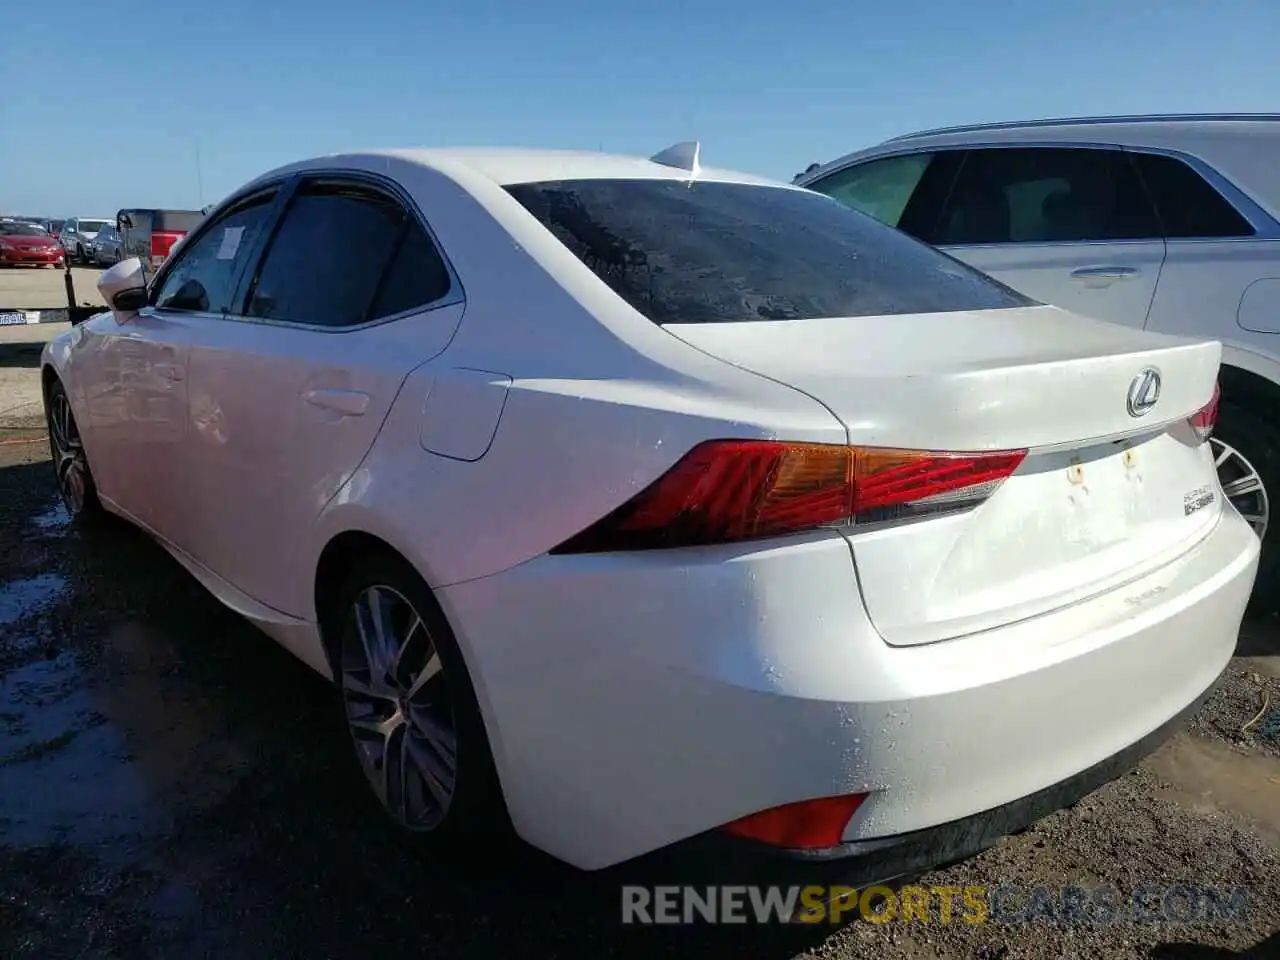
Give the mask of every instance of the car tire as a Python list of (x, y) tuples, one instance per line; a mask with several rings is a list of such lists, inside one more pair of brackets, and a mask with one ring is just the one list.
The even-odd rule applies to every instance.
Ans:
[(1262, 536), (1262, 550), (1250, 608), (1256, 613), (1273, 613), (1280, 609), (1280, 525), (1270, 513), (1270, 507), (1280, 495), (1280, 425), (1250, 408), (1224, 401), (1221, 406), (1211, 442), (1226, 497), (1246, 519), (1257, 527), (1260, 517), (1265, 526)]
[[(435, 851), (455, 848), (482, 837), (489, 841), (511, 833), (479, 704), (466, 665), (448, 622), (427, 585), (405, 561), (388, 551), (363, 554), (337, 591), (327, 619), (330, 653), (347, 733), (357, 766), (384, 814), (383, 819), (403, 841)], [(375, 618), (383, 629), (374, 630)]]
[(60, 380), (53, 379), (45, 392), (45, 409), (51, 456), (59, 494), (73, 521), (87, 521), (101, 515), (103, 511), (87, 456), (65, 388)]

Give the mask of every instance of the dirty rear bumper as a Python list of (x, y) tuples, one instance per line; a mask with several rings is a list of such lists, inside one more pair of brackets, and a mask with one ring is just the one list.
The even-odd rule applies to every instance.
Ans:
[(844, 886), (862, 889), (872, 885), (905, 883), (928, 871), (968, 859), (1010, 835), (1020, 833), (1045, 816), (1071, 806), (1094, 791), (1132, 770), (1143, 759), (1155, 751), (1195, 714), (1212, 693), (1212, 687), (1174, 718), (1123, 750), (1066, 779), (1006, 804), (954, 821), (895, 836), (848, 842), (820, 851), (785, 850), (711, 831), (616, 868), (619, 882), (677, 886), (777, 886), (781, 887)]

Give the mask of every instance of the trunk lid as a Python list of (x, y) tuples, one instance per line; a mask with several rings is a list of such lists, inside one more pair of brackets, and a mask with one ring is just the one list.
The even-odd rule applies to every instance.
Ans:
[[(876, 627), (889, 644), (915, 644), (952, 638), (1033, 616), (1117, 587), (1182, 554), (1214, 526), (1223, 502), (1211, 455), (1187, 421), (1213, 397), (1221, 353), (1219, 343), (1164, 336), (1079, 317), (1051, 306), (992, 311), (881, 317), (669, 325), (668, 332), (720, 359), (800, 389), (825, 405), (846, 425), (852, 445), (938, 451), (1031, 450), (1019, 468), (985, 502), (967, 511), (904, 523), (848, 528), (864, 601)], [(1148, 410), (1130, 413), (1130, 394), (1151, 369), (1159, 374), (1159, 390)]]

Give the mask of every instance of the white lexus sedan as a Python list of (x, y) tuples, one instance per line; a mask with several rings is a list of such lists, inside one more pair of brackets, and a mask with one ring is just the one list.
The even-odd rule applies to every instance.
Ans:
[(150, 533), (210, 591), (335, 684), (358, 761), (380, 805), (404, 834), (435, 842), (513, 829), (533, 846), (586, 871), (686, 850), (781, 876), (828, 866), (849, 883), (884, 881), (969, 855), (1111, 779), (1156, 745), (1205, 694), (1229, 660), (1257, 566), (1258, 538), (1223, 497), (1210, 449), (1221, 346), (1090, 321), (1035, 302), (914, 239), (818, 193), (703, 166), (688, 143), (646, 159), (569, 152), (411, 150), (318, 157), (264, 174), (221, 203), (144, 288), (136, 259), (114, 266), (99, 283), (111, 310), (58, 337), (43, 353), (44, 387), (57, 481), (72, 513), (113, 512)]

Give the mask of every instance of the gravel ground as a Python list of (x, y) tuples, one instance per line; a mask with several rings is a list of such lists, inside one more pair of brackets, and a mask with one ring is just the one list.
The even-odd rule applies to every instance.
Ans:
[[(119, 523), (74, 529), (56, 502), (37, 410), (0, 415), (0, 957), (336, 957), (380, 951), (443, 957), (708, 957), (949, 958), (1280, 957), (1280, 705), (1280, 625), (1275, 621), (1247, 623), (1237, 658), (1190, 727), (1130, 774), (973, 860), (923, 878), (929, 886), (1113, 887), (1127, 895), (1149, 883), (1249, 890), (1242, 917), (1178, 923), (875, 923), (857, 920), (838, 929), (622, 928), (617, 891), (545, 862), (517, 845), (499, 845), (468, 858), (429, 862), (398, 847), (376, 822), (347, 757), (331, 691), (259, 633), (219, 605), (153, 544)], [(0, 345), (0, 368), (35, 370), (30, 353)]]

